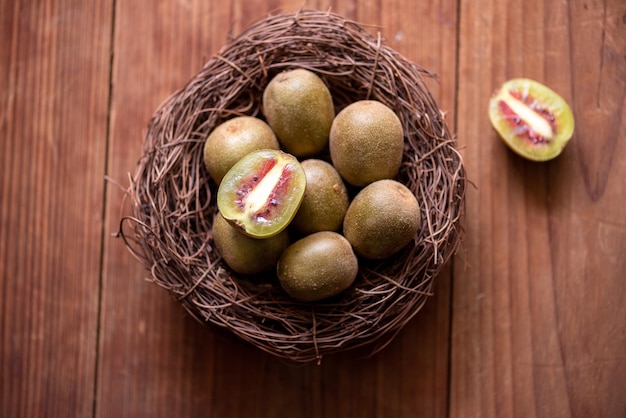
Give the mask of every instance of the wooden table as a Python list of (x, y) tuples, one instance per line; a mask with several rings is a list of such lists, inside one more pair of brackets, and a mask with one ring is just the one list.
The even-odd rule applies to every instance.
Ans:
[[(624, 105), (626, 78), (626, 4), (623, 0), (421, 1), (406, 0), (330, 2), (332, 10), (380, 31), (392, 48), (438, 74), (439, 81), (429, 85), (458, 140), (471, 185), (468, 191), (463, 248), (439, 277), (435, 295), (386, 350), (366, 361), (342, 354), (325, 358), (321, 365), (294, 367), (196, 322), (163, 290), (144, 280), (148, 274), (114, 235), (123, 211), (123, 191), (140, 155), (147, 120), (161, 102), (182, 85), (233, 35), (270, 13), (294, 11), (303, 6), (302, 0), (168, 1), (109, 0), (96, 2), (0, 0), (0, 417), (506, 417), (626, 417), (626, 241), (626, 113)], [(533, 163), (516, 156), (497, 139), (486, 115), (488, 96), (504, 80), (519, 76), (534, 78), (551, 86), (571, 104), (576, 118), (576, 134), (562, 155), (549, 163)], [(303, 7), (328, 10), (329, 2), (307, 1)]]

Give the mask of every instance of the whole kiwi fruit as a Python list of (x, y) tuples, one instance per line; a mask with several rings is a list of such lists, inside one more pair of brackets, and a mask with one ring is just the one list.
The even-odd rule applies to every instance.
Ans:
[(265, 239), (256, 239), (243, 234), (239, 229), (232, 225), (218, 212), (213, 218), (212, 233), (216, 248), (227, 265), (234, 271), (241, 274), (249, 275), (261, 273), (269, 271), (275, 268), (276, 264), (284, 249), (289, 245), (290, 241), (288, 233), (286, 230), (272, 237)]
[(402, 249), (415, 237), (420, 225), (420, 207), (414, 194), (403, 184), (394, 180), (384, 179), (371, 183), (360, 191), (353, 199), (347, 211), (344, 219), (343, 230), (344, 235), (353, 247), (357, 255), (370, 259), (383, 259), (389, 257)]
[(341, 228), (344, 216), (349, 204), (349, 198), (347, 189), (341, 177), (330, 163), (319, 159), (308, 159), (301, 162), (306, 178), (306, 186), (302, 202), (291, 224), (297, 231), (303, 234), (309, 234), (320, 231), (336, 231)]
[(329, 134), (335, 113), (332, 97), (328, 88), (322, 79), (316, 74), (309, 70), (302, 68), (298, 68), (282, 72), (273, 77), (264, 90), (262, 98), (262, 111), (268, 123), (275, 133), (283, 150), (297, 157), (309, 157), (319, 153), (327, 147)]
[(298, 240), (285, 249), (277, 264), (277, 274), (282, 287), (294, 299), (305, 302), (314, 302), (337, 295), (347, 289), (354, 281), (358, 272), (358, 261), (349, 242), (340, 233), (329, 231), (319, 231)]
[(271, 149), (278, 150), (280, 146), (274, 133), (268, 124), (262, 120), (251, 116), (238, 116), (223, 122), (213, 129), (206, 139), (203, 151), (204, 163), (210, 175), (218, 185), (231, 167), (243, 157), (253, 151), (261, 149)]
[(332, 124), (329, 139), (329, 147), (331, 159), (334, 166), (347, 183), (361, 187), (380, 179), (394, 178), (398, 172), (402, 161), (404, 146), (404, 137), (402, 125), (397, 115), (388, 107), (380, 102), (372, 100), (361, 100), (350, 104), (338, 113)]

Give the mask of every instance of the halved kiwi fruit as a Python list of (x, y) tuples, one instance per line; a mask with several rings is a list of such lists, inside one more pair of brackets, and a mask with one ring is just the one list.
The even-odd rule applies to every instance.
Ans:
[(306, 176), (298, 160), (292, 155), (279, 150), (267, 149), (251, 152), (238, 161), (226, 174), (220, 184), (217, 195), (217, 206), (223, 217), (241, 230), (244, 234), (256, 238), (267, 238), (277, 234), (287, 227), (295, 215), (301, 204), (306, 186)]
[(536, 81), (525, 78), (517, 78), (505, 82), (493, 94), (489, 103), (489, 118), (494, 128), (505, 143), (515, 152), (523, 157), (535, 161), (546, 161), (557, 157), (562, 151), (572, 136), (574, 129), (574, 118), (571, 109), (564, 99), (551, 89)]

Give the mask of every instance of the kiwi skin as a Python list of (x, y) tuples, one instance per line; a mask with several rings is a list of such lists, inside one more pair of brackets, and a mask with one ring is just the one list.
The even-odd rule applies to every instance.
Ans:
[(372, 183), (361, 190), (353, 199), (347, 211), (344, 219), (343, 230), (344, 235), (353, 247), (357, 255), (369, 259), (382, 259), (390, 257), (402, 249), (415, 237), (420, 225), (420, 211), (419, 204), (414, 194), (403, 184), (394, 180), (384, 179)]
[(295, 299), (304, 302), (314, 302), (337, 295), (347, 289), (355, 281), (358, 271), (358, 261), (349, 242), (340, 233), (329, 231), (320, 231), (304, 237), (290, 245), (282, 254), (277, 265), (277, 274), (281, 285), (288, 294)]
[(362, 187), (377, 180), (396, 177), (402, 162), (404, 147), (404, 134), (401, 122), (397, 115), (388, 107), (380, 102), (372, 100), (361, 100), (352, 103), (338, 113), (332, 124), (329, 139), (329, 149), (332, 162), (339, 173), (347, 183), (355, 186)]
[(278, 150), (280, 146), (275, 134), (267, 123), (260, 119), (250, 116), (238, 116), (222, 123), (212, 130), (205, 142), (203, 151), (204, 163), (214, 181), (219, 185), (224, 176), (233, 165), (243, 157), (253, 151), (261, 149), (271, 149)]
[(245, 235), (232, 225), (218, 212), (213, 218), (212, 232), (215, 245), (217, 250), (226, 264), (234, 271), (241, 274), (248, 275), (256, 274), (266, 272), (273, 269), (285, 248), (289, 245), (290, 241), (289, 235), (286, 230), (270, 238), (264, 239), (257, 239)]
[(319, 159), (308, 159), (300, 163), (306, 175), (306, 186), (302, 203), (291, 224), (295, 230), (302, 234), (309, 234), (325, 230), (336, 231), (341, 228), (345, 214), (349, 204), (349, 197), (347, 189), (341, 177), (330, 163)]
[(263, 92), (262, 101), (262, 111), (268, 123), (274, 131), (283, 150), (300, 158), (304, 158), (319, 154), (327, 147), (330, 129), (335, 115), (335, 111), (332, 96), (327, 86), (319, 76), (311, 71), (301, 68), (297, 68), (277, 74), (269, 83)]

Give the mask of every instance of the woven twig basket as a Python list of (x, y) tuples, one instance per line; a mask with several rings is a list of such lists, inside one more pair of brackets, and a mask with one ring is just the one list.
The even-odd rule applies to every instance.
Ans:
[[(441, 112), (424, 83), (423, 77), (433, 77), (428, 71), (410, 62), (354, 22), (329, 12), (301, 11), (296, 13), (271, 16), (252, 26), (227, 44), (182, 88), (161, 105), (149, 122), (143, 153), (128, 190), (132, 206), (132, 216), (123, 218), (120, 233), (129, 249), (149, 268), (153, 281), (171, 292), (190, 314), (198, 320), (225, 328), (244, 340), (274, 355), (299, 362), (320, 361), (325, 354), (361, 347), (372, 353), (384, 347), (421, 308), (431, 293), (437, 275), (456, 250), (462, 235), (461, 221), (466, 183), (462, 161)], [(296, 67), (304, 67), (317, 73), (329, 86), (338, 112), (348, 104), (360, 99), (376, 99), (389, 106), (398, 114), (405, 131), (405, 148), (402, 166), (396, 179), (410, 188), (418, 198), (423, 221), (414, 242), (389, 260), (375, 262), (360, 260), (359, 274), (353, 286), (338, 297), (313, 304), (296, 302), (283, 291), (274, 275), (248, 277), (235, 275), (222, 261), (212, 242), (211, 223), (215, 210), (216, 185), (210, 180), (203, 163), (203, 144), (209, 132), (220, 123), (236, 115), (261, 116), (260, 101), (264, 87), (277, 72)], [(124, 221), (130, 221), (132, 228), (124, 233)]]

